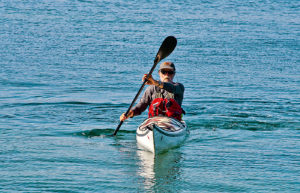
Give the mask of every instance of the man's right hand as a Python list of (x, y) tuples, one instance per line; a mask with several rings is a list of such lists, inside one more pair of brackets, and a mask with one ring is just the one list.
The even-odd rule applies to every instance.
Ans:
[[(156, 82), (153, 78), (151, 74), (150, 74), (147, 80), (146, 85), (155, 85), (155, 81)], [(149, 74), (144, 74), (143, 79), (142, 77), (142, 81), (145, 81), (148, 75)]]
[(129, 118), (132, 118), (134, 115), (134, 113), (131, 109), (126, 117), (124, 112), (120, 117), (120, 121), (124, 121)]

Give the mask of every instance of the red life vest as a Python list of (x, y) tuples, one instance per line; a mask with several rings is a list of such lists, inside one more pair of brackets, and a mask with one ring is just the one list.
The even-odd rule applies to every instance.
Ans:
[(172, 117), (180, 121), (181, 121), (183, 110), (177, 102), (173, 99), (155, 98), (152, 102), (149, 108), (149, 114), (148, 112), (149, 117), (158, 116), (160, 115), (165, 116)]

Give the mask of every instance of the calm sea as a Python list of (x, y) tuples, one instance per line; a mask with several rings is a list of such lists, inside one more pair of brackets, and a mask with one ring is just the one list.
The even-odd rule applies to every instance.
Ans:
[[(300, 192), (300, 4), (298, 0), (225, 1), (221, 0), (177, 1), (150, 1), (50, 0), (38, 1), (0, 0), (0, 192)], [(135, 133), (137, 127), (147, 116), (147, 112), (125, 122), (116, 137), (109, 137), (117, 127), (120, 114), (126, 111), (142, 83), (140, 78), (152, 68), (154, 58), (164, 38), (171, 34), (178, 39), (177, 49), (166, 59), (174, 62), (177, 68), (176, 81), (185, 84), (185, 96), (183, 107), (187, 113), (184, 117), (191, 133), (183, 146), (156, 157), (137, 148)], [(158, 79), (157, 68), (153, 77)]]

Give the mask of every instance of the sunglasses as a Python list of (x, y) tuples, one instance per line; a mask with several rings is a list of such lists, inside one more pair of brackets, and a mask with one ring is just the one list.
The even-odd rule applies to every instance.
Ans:
[(172, 75), (176, 72), (172, 71), (169, 71), (161, 70), (161, 73), (165, 75), (166, 74)]

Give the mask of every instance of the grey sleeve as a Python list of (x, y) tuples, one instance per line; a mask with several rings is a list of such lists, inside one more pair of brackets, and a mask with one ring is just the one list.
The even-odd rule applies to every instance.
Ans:
[(134, 113), (134, 115), (139, 115), (147, 109), (147, 108), (151, 103), (151, 88), (152, 90), (151, 86), (149, 86), (144, 93), (142, 97), (138, 103), (137, 105), (136, 105), (131, 109)]

